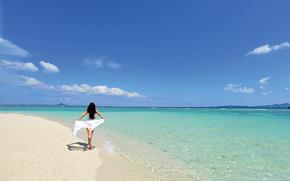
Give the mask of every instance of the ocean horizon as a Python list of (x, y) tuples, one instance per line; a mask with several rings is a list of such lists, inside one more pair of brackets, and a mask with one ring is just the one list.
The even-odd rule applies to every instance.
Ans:
[[(245, 109), (249, 108), (258, 109), (262, 108), (269, 109), (287, 109), (290, 107), (290, 103), (279, 103), (281, 104), (262, 105), (225, 105), (205, 106), (141, 106), (135, 105), (137, 106), (119, 105), (118, 106), (112, 105), (99, 105), (96, 107), (103, 108), (230, 108), (245, 108)], [(28, 104), (0, 104), (0, 106), (4, 106), (2, 107), (9, 106), (52, 106), (62, 107), (60, 106), (69, 107), (87, 107), (87, 105), (85, 104), (66, 104), (62, 103), (54, 104), (32, 104), (26, 103)]]

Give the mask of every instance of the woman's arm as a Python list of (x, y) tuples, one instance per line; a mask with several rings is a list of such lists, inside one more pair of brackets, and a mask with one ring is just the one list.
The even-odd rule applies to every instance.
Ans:
[(97, 109), (96, 112), (96, 114), (99, 116), (103, 119), (105, 119), (100, 113)]
[(88, 112), (84, 112), (80, 118), (77, 120), (81, 120), (87, 113), (88, 115)]

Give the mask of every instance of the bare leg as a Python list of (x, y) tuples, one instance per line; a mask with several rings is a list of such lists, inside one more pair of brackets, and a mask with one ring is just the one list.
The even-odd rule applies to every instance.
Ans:
[(93, 148), (92, 143), (92, 138), (94, 130), (90, 129), (87, 128), (86, 131), (87, 129), (88, 139), (88, 148), (91, 149)]

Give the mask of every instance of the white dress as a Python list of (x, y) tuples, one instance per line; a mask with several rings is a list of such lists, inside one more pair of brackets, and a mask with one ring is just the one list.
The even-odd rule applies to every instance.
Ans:
[(79, 120), (75, 120), (74, 124), (73, 135), (76, 136), (79, 130), (83, 128), (88, 128), (95, 129), (95, 128), (103, 123), (104, 123), (104, 119), (89, 119), (85, 121)]

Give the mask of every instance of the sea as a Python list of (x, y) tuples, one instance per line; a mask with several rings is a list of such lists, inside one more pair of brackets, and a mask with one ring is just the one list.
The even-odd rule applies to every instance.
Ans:
[[(284, 109), (216, 108), (158, 108), (150, 107), (146, 108), (130, 107), (100, 107), (99, 110), (106, 118), (105, 123), (96, 129), (96, 132), (103, 135), (108, 140), (109, 146), (111, 151), (124, 155), (138, 165), (144, 166), (165, 180), (201, 180), (224, 181), (290, 181), (290, 110)], [(79, 118), (82, 113), (87, 109), (83, 106), (52, 106), (30, 105), (0, 105), (0, 112), (6, 112), (19, 113), (44, 117), (53, 120), (63, 123), (65, 126), (72, 127), (74, 120)]]

